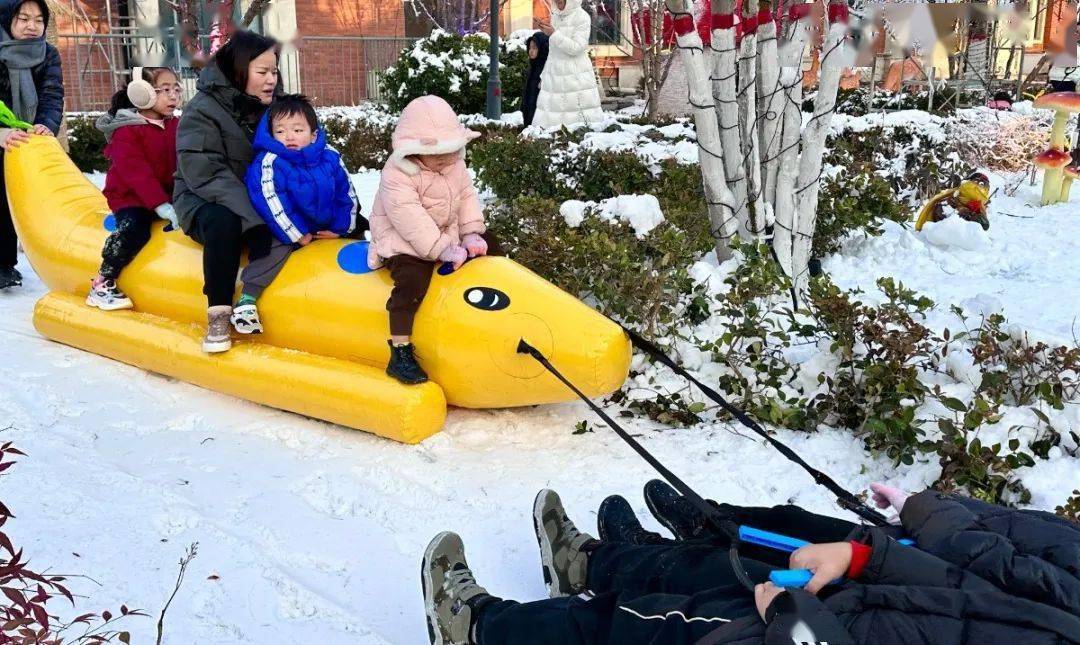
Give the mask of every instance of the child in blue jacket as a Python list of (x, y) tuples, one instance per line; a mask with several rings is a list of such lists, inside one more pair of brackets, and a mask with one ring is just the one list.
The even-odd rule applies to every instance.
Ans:
[(249, 263), (241, 274), (242, 294), (233, 311), (232, 322), (237, 332), (243, 334), (260, 333), (262, 329), (256, 306), (256, 300), (279, 272), (291, 252), (316, 240), (358, 235), (367, 229), (367, 222), (361, 215), (357, 197), (339, 153), (327, 145), (325, 131), (319, 125), (314, 108), (304, 95), (286, 95), (272, 103), (256, 130), (254, 142), (255, 158), (246, 175), (246, 182), (252, 204), (268, 225), (275, 239), (269, 253)]

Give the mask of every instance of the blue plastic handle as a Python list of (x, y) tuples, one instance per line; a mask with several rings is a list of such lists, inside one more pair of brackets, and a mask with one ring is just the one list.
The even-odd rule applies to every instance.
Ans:
[(902, 538), (897, 540), (898, 543), (905, 546), (915, 546), (915, 541), (911, 539), (907, 538)]
[(795, 569), (791, 570), (775, 570), (769, 573), (769, 580), (775, 585), (781, 587), (793, 587), (802, 588), (812, 579), (813, 575), (811, 571), (806, 569)]
[(746, 526), (739, 526), (739, 539), (744, 542), (755, 544), (769, 548), (787, 552), (793, 552), (798, 549), (811, 544), (806, 541)]

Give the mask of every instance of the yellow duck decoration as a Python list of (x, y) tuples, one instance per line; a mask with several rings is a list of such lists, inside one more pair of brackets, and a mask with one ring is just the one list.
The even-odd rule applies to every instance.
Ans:
[(920, 210), (915, 227), (920, 232), (927, 221), (940, 221), (945, 218), (943, 207), (946, 203), (956, 209), (960, 217), (968, 221), (979, 223), (985, 231), (990, 227), (987, 217), (987, 207), (990, 200), (989, 179), (983, 173), (973, 173), (958, 186), (942, 190), (931, 198)]
[(119, 286), (137, 302), (138, 311), (103, 312), (83, 305), (111, 224), (106, 201), (51, 137), (38, 137), (6, 154), (6, 181), (13, 218), (27, 257), (50, 291), (34, 307), (35, 329), (50, 339), (223, 393), (409, 443), (418, 442), (442, 429), (448, 404), (468, 408), (499, 408), (569, 401), (576, 397), (531, 357), (516, 352), (521, 339), (538, 349), (591, 398), (619, 389), (627, 376), (631, 354), (630, 342), (619, 326), (512, 260), (499, 257), (481, 257), (446, 275), (437, 272), (417, 317), (414, 336), (420, 360), (432, 381), (418, 386), (404, 386), (386, 375), (388, 324), (385, 304), (393, 284), (386, 270), (371, 272), (366, 268), (366, 242), (326, 239), (295, 252), (258, 304), (267, 331), (259, 337), (240, 342), (224, 355), (204, 355), (199, 342), (206, 306), (202, 292), (202, 249), (181, 232), (163, 232), (164, 222), (156, 224), (150, 241), (119, 279)]

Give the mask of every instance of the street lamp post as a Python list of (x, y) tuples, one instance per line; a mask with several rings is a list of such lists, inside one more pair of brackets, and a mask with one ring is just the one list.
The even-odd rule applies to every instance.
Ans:
[(501, 83), (499, 75), (499, 8), (500, 0), (490, 0), (491, 4), (490, 11), (490, 41), (489, 62), (490, 66), (486, 102), (485, 116), (490, 119), (500, 119), (502, 114), (501, 101)]

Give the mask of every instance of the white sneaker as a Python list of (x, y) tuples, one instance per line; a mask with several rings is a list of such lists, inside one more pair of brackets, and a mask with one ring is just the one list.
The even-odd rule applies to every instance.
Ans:
[(254, 334), (261, 334), (263, 330), (256, 305), (252, 304), (245, 304), (233, 308), (231, 319), (232, 324), (237, 333), (245, 335)]
[(127, 309), (133, 309), (133, 304), (129, 297), (117, 287), (115, 281), (111, 280), (107, 280), (96, 286), (92, 284), (90, 291), (86, 299), (86, 305), (98, 308), (104, 311), (109, 311)]

